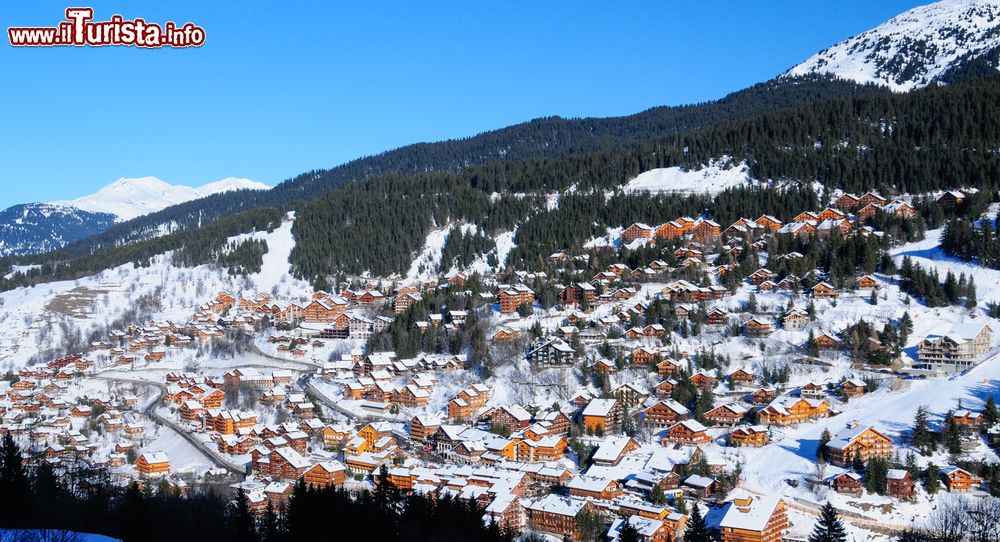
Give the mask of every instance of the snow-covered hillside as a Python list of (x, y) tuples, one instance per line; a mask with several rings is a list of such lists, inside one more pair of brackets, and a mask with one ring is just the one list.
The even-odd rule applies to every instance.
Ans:
[(114, 224), (116, 217), (110, 214), (85, 211), (70, 206), (41, 203), (31, 203), (11, 207), (0, 212), (0, 257), (49, 251), (60, 248), (66, 244), (105, 230)]
[(173, 185), (155, 177), (143, 177), (141, 178), (122, 178), (104, 187), (95, 193), (71, 200), (51, 202), (55, 204), (64, 205), (91, 212), (109, 213), (117, 216), (119, 220), (126, 220), (157, 211), (170, 206), (215, 194), (244, 189), (259, 190), (268, 190), (270, 186), (247, 179), (228, 178), (207, 184), (197, 188), (184, 185)]
[(702, 168), (689, 170), (679, 167), (660, 168), (647, 171), (628, 181), (624, 188), (627, 193), (643, 192), (652, 194), (665, 193), (700, 193), (715, 194), (730, 188), (750, 183), (751, 179), (748, 166), (745, 162), (734, 164), (727, 157), (714, 161)]
[(239, 190), (269, 190), (269, 186), (248, 179), (227, 178), (195, 188), (182, 185), (172, 185), (154, 177), (120, 179), (104, 187), (95, 193), (72, 200), (57, 201), (49, 203), (30, 203), (15, 205), (0, 212), (0, 257), (40, 253), (56, 250), (74, 242), (108, 229), (116, 223), (161, 210), (170, 206), (216, 194)]
[(819, 52), (787, 72), (789, 76), (824, 73), (863, 83), (874, 83), (888, 87), (895, 91), (907, 91), (928, 85), (963, 58), (978, 56), (1000, 45), (1000, 0), (943, 0), (938, 2), (909, 10), (876, 27)]
[(251, 238), (267, 241), (268, 248), (261, 272), (245, 277), (231, 277), (225, 269), (214, 266), (179, 267), (172, 264), (169, 253), (153, 258), (151, 266), (138, 268), (128, 264), (106, 270), (98, 274), (73, 281), (58, 281), (31, 287), (22, 287), (0, 293), (0, 369), (8, 369), (24, 366), (34, 355), (64, 353), (66, 344), (83, 344), (91, 333), (105, 331), (128, 314), (127, 320), (162, 319), (186, 322), (198, 305), (221, 290), (250, 296), (257, 292), (268, 292), (276, 302), (302, 301), (300, 296), (309, 291), (309, 286), (289, 274), (288, 255), (294, 245), (291, 229), (292, 221), (288, 220), (272, 232), (261, 232), (230, 238), (234, 242)]

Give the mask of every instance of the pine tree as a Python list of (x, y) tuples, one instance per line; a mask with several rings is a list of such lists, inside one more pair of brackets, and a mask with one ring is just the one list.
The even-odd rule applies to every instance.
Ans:
[(983, 419), (985, 427), (991, 427), (997, 423), (998, 419), (998, 408), (992, 395), (989, 395), (986, 400), (983, 412)]
[(864, 462), (861, 455), (860, 450), (856, 450), (854, 455), (852, 459), (851, 468), (856, 472), (861, 472), (864, 468)]
[(842, 523), (836, 510), (829, 501), (821, 508), (821, 515), (808, 539), (809, 542), (846, 542), (847, 538), (846, 531)]
[(5, 432), (2, 441), (2, 449), (0, 449), (0, 504), (0, 526), (9, 527), (17, 527), (25, 520), (29, 491), (27, 477), (24, 471), (21, 452), (10, 432)]
[(818, 463), (825, 464), (829, 461), (829, 454), (828, 445), (832, 438), (832, 437), (828, 429), (824, 429), (820, 437), (816, 452), (816, 458)]
[(925, 488), (928, 494), (935, 494), (940, 488), (940, 472), (938, 467), (934, 463), (930, 463), (927, 468), (925, 475)]
[(678, 512), (686, 515), (688, 512), (686, 501), (683, 497), (683, 495), (678, 495), (674, 501), (674, 505)]
[(618, 542), (640, 542), (642, 538), (636, 527), (628, 520), (631, 518), (625, 518), (620, 527), (618, 538)]
[(819, 357), (819, 346), (816, 341), (815, 336), (812, 330), (810, 328), (806, 344), (808, 355), (815, 357)]
[(909, 335), (913, 330), (913, 323), (908, 311), (906, 311), (901, 318), (899, 326), (900, 327), (899, 340), (901, 346), (905, 346)]
[(914, 426), (911, 432), (911, 442), (913, 446), (920, 450), (922, 454), (928, 455), (936, 449), (936, 444), (934, 439), (929, 430), (927, 413), (924, 407), (920, 405), (915, 416)]
[(264, 514), (261, 519), (259, 529), (262, 542), (278, 542), (280, 538), (280, 528), (277, 515), (270, 500), (269, 500)]
[(236, 499), (236, 504), (231, 513), (230, 522), (230, 531), (235, 542), (252, 542), (256, 540), (256, 534), (254, 530), (254, 520), (250, 512), (248, 498), (241, 489), (237, 494)]
[(944, 423), (944, 440), (945, 446), (949, 453), (953, 455), (960, 455), (962, 451), (961, 444), (961, 438), (960, 429), (955, 419), (952, 411), (947, 411)]
[(884, 494), (886, 489), (888, 469), (888, 463), (885, 459), (877, 458), (871, 458), (867, 463), (864, 474), (864, 483), (867, 490), (871, 493)]
[(659, 484), (654, 484), (648, 496), (649, 501), (657, 505), (661, 505), (666, 503), (667, 499), (665, 494), (662, 488)]
[(710, 539), (708, 529), (705, 520), (702, 515), (699, 507), (696, 502), (692, 507), (692, 509), (684, 536), (684, 542), (709, 542)]
[(905, 465), (905, 469), (909, 472), (912, 479), (917, 479), (919, 475), (919, 469), (916, 462), (916, 458), (912, 451), (907, 452)]

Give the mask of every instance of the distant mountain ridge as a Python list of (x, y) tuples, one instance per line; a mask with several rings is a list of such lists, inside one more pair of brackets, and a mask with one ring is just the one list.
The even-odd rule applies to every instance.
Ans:
[(105, 213), (95, 213), (68, 206), (43, 203), (30, 203), (12, 206), (0, 212), (0, 256), (30, 254), (58, 249), (73, 241), (101, 232), (114, 225), (116, 216)]
[(872, 83), (885, 86), (895, 91), (908, 91), (926, 86), (936, 82), (948, 82), (948, 74), (963, 64), (995, 51), (1000, 45), (1000, 0), (943, 0), (935, 3), (917, 7), (900, 14), (877, 26), (823, 50), (786, 72), (785, 76), (800, 76), (810, 74), (828, 74), (860, 83)]
[(267, 190), (271, 188), (265, 184), (245, 179), (229, 177), (196, 188), (183, 185), (173, 185), (155, 177), (142, 177), (140, 178), (122, 178), (102, 188), (95, 193), (71, 200), (55, 201), (50, 204), (68, 206), (94, 213), (106, 213), (114, 215), (121, 221), (127, 220), (164, 209), (170, 206), (220, 193), (224, 193), (236, 190)]
[(171, 206), (206, 197), (241, 190), (269, 190), (270, 186), (247, 179), (226, 178), (195, 188), (182, 185), (173, 185), (154, 177), (122, 178), (102, 188), (95, 193), (71, 200), (56, 201), (45, 203), (29, 203), (16, 205), (0, 212), (0, 257), (36, 254), (59, 249), (69, 244), (105, 231), (118, 223), (156, 212)]

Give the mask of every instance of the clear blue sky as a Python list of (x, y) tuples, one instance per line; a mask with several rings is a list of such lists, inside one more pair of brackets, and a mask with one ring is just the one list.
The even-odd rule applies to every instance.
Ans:
[[(821, 49), (925, 1), (907, 0), (780, 0), (753, 2), (735, 1), (575, 2), (319, 2), (3, 2), (0, 7), (3, 42), (0, 46), (2, 121), (0, 133), (0, 209), (16, 203), (78, 197), (121, 177), (153, 175), (173, 183), (198, 185), (231, 175), (273, 184), (310, 169), (331, 167), (357, 157), (416, 142), (465, 136), (542, 116), (614, 116), (657, 106), (706, 101), (777, 75)], [(84, 48), (12, 48), (6, 38), (6, 27), (56, 25), (71, 5), (92, 6), (99, 21), (118, 13), (157, 22), (193, 22), (206, 28), (207, 42), (201, 49), (145, 50), (128, 47)]]

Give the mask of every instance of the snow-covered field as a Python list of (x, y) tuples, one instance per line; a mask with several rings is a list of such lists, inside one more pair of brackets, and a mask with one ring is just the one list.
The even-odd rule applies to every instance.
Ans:
[(624, 187), (625, 193), (638, 193), (643, 192), (652, 194), (665, 193), (694, 193), (715, 194), (731, 188), (752, 183), (746, 162), (735, 164), (727, 156), (709, 163), (700, 169), (689, 170), (681, 167), (658, 168), (644, 172), (629, 181)]

